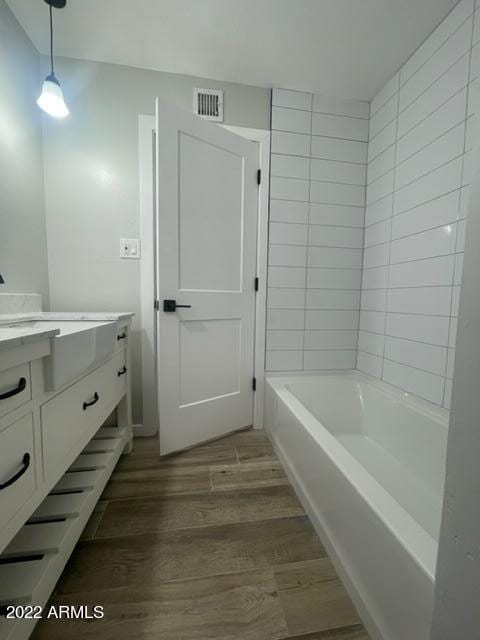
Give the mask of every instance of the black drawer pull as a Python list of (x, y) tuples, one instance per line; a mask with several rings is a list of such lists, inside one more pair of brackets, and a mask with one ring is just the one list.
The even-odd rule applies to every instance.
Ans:
[(122, 366), (124, 367), (119, 371), (117, 372), (117, 376), (120, 377), (125, 374), (126, 374), (127, 370), (126, 366)]
[(30, 465), (30, 453), (25, 453), (22, 460), (22, 468), (13, 475), (10, 479), (5, 482), (0, 484), (0, 490), (5, 489), (13, 484), (25, 474)]
[(123, 340), (127, 338), (127, 334), (125, 331), (124, 333), (117, 335), (117, 341)]
[(85, 411), (87, 408), (92, 406), (96, 404), (98, 401), (100, 397), (98, 393), (96, 392), (95, 391), (93, 401), (89, 402), (84, 402), (83, 405), (83, 410)]
[(2, 394), (0, 394), (0, 400), (2, 400), (7, 399), (16, 395), (20, 393), (26, 389), (27, 383), (26, 379), (23, 377), (21, 377), (16, 387)]

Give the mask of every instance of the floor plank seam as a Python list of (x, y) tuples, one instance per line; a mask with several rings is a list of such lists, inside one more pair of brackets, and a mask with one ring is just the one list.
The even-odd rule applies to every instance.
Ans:
[[(281, 591), (275, 578), (275, 569), (284, 568), (288, 568), (292, 563), (288, 562), (283, 564), (267, 565), (253, 568), (230, 571), (221, 571), (214, 573), (205, 574), (200, 576), (192, 576), (167, 579), (160, 579), (150, 584), (153, 586), (158, 586), (183, 583), (195, 583), (201, 580), (239, 576), (251, 576), (256, 574), (260, 571), (267, 571), (271, 573), (277, 596), (280, 601), (280, 595)], [(60, 584), (60, 590), (56, 589), (54, 593), (58, 596), (76, 596), (80, 594), (94, 593), (98, 590), (87, 589), (76, 591), (72, 590), (66, 591), (61, 590)], [(101, 593), (115, 592), (119, 590), (129, 588), (123, 585), (100, 588)], [(90, 543), (95, 541), (84, 541)]]
[[(235, 527), (239, 525), (257, 524), (258, 526), (271, 522), (272, 518), (265, 518), (257, 520), (244, 520), (232, 522), (211, 524), (199, 526), (191, 526), (168, 529), (164, 529), (157, 531), (149, 531), (141, 533), (116, 535), (112, 536), (98, 537), (80, 540), (81, 544), (89, 544), (117, 540), (126, 539), (130, 540), (134, 538), (144, 538), (156, 536), (160, 533), (179, 532), (187, 532), (193, 529), (197, 530), (202, 529), (209, 529)], [(310, 522), (307, 515), (305, 514), (275, 517), (274, 520), (293, 521), (306, 519)], [(328, 555), (321, 545), (323, 552), (318, 558), (328, 557)], [(318, 541), (319, 545), (321, 544), (312, 527), (311, 532)], [(271, 566), (279, 566), (287, 563), (275, 562)], [(288, 564), (292, 564), (290, 560)]]
[(212, 478), (210, 478), (210, 487), (207, 491), (205, 488), (196, 490), (174, 491), (170, 491), (154, 493), (150, 493), (142, 495), (126, 496), (122, 496), (114, 497), (108, 494), (103, 498), (110, 503), (116, 503), (133, 500), (146, 500), (154, 498), (171, 498), (189, 496), (196, 496), (204, 494), (236, 492), (246, 490), (252, 491), (269, 487), (274, 487), (291, 486), (286, 476), (281, 478), (262, 481), (256, 484), (247, 483), (247, 481), (239, 486), (221, 486), (215, 485)]
[[(161, 529), (162, 532), (166, 532), (181, 531), (195, 529), (206, 529), (213, 526), (226, 526), (232, 524), (252, 524), (264, 521), (268, 521), (272, 522), (283, 519), (287, 516), (277, 515), (279, 516), (274, 516), (262, 520), (256, 519), (242, 520), (227, 522), (220, 522), (216, 524), (196, 525), (185, 527), (176, 527)], [(96, 536), (95, 540), (116, 539), (120, 537), (130, 538), (134, 538), (141, 535), (147, 535), (144, 533), (135, 533), (131, 534), (124, 534), (116, 536)], [(150, 532), (155, 534), (155, 531)]]

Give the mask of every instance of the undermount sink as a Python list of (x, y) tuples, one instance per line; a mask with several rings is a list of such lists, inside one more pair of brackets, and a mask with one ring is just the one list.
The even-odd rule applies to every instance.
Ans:
[(117, 330), (117, 322), (77, 321), (34, 320), (20, 322), (10, 325), (9, 328), (36, 329), (57, 329), (61, 332), (51, 339), (51, 354), (44, 359), (45, 382), (47, 390), (55, 390), (74, 380), (87, 370), (106, 359), (112, 354), (115, 349)]

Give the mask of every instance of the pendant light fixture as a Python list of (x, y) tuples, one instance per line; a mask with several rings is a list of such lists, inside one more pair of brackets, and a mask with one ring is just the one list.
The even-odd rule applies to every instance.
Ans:
[(50, 74), (46, 76), (42, 88), (41, 94), (37, 101), (38, 106), (44, 111), (55, 118), (64, 118), (70, 113), (65, 103), (63, 93), (60, 85), (55, 75), (54, 70), (53, 39), (53, 16), (52, 14), (53, 8), (64, 8), (66, 4), (66, 0), (43, 0), (49, 5), (50, 21)]

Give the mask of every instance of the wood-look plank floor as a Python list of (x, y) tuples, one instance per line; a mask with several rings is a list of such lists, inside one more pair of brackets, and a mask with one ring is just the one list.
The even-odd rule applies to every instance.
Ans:
[(132, 455), (122, 457), (57, 586), (51, 605), (104, 605), (104, 620), (42, 620), (33, 634), (34, 640), (56, 640), (67, 636), (73, 640), (219, 640), (368, 640), (368, 636), (346, 592), (291, 487), (279, 461), (263, 432), (250, 430), (234, 434), (224, 439), (160, 460), (156, 439), (137, 439)]

